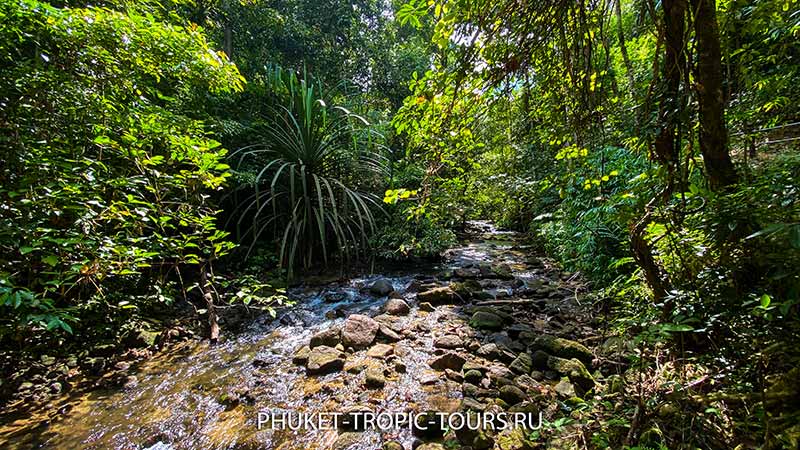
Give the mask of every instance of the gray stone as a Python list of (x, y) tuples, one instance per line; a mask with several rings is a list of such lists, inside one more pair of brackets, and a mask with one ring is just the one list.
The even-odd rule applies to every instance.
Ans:
[(394, 289), (390, 281), (386, 279), (377, 279), (370, 287), (370, 293), (376, 296), (381, 297), (389, 295)]
[(504, 385), (500, 389), (499, 395), (501, 399), (510, 405), (514, 405), (523, 401), (526, 399), (526, 394), (518, 387), (512, 384)]
[(551, 336), (540, 336), (534, 342), (532, 346), (533, 350), (542, 350), (556, 357), (568, 359), (575, 358), (581, 361), (585, 366), (590, 367), (592, 363), (593, 356), (590, 350), (578, 342), (562, 338)]
[(407, 315), (410, 310), (409, 306), (404, 300), (392, 298), (387, 301), (384, 306), (384, 311), (389, 314), (396, 315)]
[(363, 315), (355, 314), (348, 317), (345, 322), (341, 332), (342, 344), (346, 347), (351, 347), (357, 349), (366, 348), (373, 342), (379, 330), (380, 326), (376, 321), (369, 317)]
[(493, 313), (482, 311), (476, 311), (473, 315), (470, 321), (470, 325), (475, 328), (490, 330), (498, 330), (502, 328), (503, 324), (503, 319), (499, 316)]
[(528, 374), (531, 372), (533, 363), (532, 359), (530, 355), (526, 353), (520, 353), (517, 357), (508, 367), (513, 371), (522, 374)]

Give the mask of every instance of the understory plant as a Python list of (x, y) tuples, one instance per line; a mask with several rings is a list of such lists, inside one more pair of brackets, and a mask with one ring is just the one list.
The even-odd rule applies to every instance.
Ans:
[(279, 262), (291, 273), (297, 265), (308, 268), (320, 261), (327, 264), (333, 254), (347, 259), (357, 258), (367, 248), (369, 236), (375, 231), (375, 215), (381, 207), (375, 194), (383, 180), (385, 169), (381, 137), (364, 117), (334, 103), (344, 99), (335, 95), (335, 91), (325, 92), (321, 83), (315, 81), (305, 72), (302, 77), (278, 67), (270, 67), (264, 79), (271, 94), (262, 120), (254, 126), (260, 141), (233, 153), (235, 166), (242, 181), (233, 197), (234, 208), (232, 215), (240, 239), (248, 243), (251, 250), (262, 240), (276, 240), (279, 245)]

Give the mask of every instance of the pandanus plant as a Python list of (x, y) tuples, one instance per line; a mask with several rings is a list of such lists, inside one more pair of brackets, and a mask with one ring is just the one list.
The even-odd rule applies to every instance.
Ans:
[(306, 268), (317, 262), (327, 263), (333, 253), (346, 259), (357, 257), (366, 248), (369, 236), (375, 229), (375, 213), (381, 210), (379, 198), (368, 190), (380, 184), (385, 167), (380, 136), (366, 119), (340, 106), (330, 106), (332, 96), (324, 94), (320, 83), (313, 82), (305, 73), (302, 79), (292, 72), (274, 66), (268, 72), (266, 80), (276, 103), (269, 105), (263, 123), (257, 126), (261, 136), (260, 142), (233, 152), (238, 170), (246, 166), (253, 175), (249, 195), (237, 204), (234, 216), (241, 239), (250, 240), (248, 256), (257, 242), (271, 236), (280, 242), (280, 260), (291, 276), (293, 269), (301, 263)]

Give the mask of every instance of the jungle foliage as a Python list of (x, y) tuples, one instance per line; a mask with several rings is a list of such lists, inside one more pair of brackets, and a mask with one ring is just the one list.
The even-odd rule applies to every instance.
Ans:
[[(373, 257), (407, 261), (437, 257), (454, 242), (467, 220), (483, 218), (522, 231), (566, 269), (582, 276), (609, 331), (638, 346), (626, 367), (653, 390), (615, 405), (591, 404), (604, 413), (589, 425), (599, 447), (645, 446), (646, 427), (659, 429), (658, 409), (670, 400), (703, 419), (673, 424), (655, 446), (689, 442), (696, 447), (733, 448), (738, 433), (763, 440), (765, 449), (797, 444), (796, 414), (783, 399), (764, 401), (773, 381), (800, 363), (800, 185), (800, 109), (800, 9), (796, 0), (544, 0), (418, 0), (112, 1), (96, 3), (0, 0), (0, 342), (4, 348), (106, 339), (119, 343), (132, 320), (188, 302), (208, 314), (210, 334), (215, 337), (215, 300), (270, 303), (282, 301), (275, 279), (301, 280), (308, 271), (350, 267)], [(714, 374), (718, 398), (694, 390), (690, 374), (699, 367)], [(668, 349), (675, 378), (658, 379), (662, 349)], [(632, 429), (625, 436), (608, 431), (621, 423)], [(758, 425), (745, 425), (744, 409), (758, 418)]]

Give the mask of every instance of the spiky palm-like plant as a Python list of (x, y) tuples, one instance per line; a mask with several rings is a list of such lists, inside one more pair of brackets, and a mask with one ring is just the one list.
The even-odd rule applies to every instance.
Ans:
[(242, 238), (251, 240), (250, 250), (259, 240), (271, 235), (280, 241), (280, 262), (291, 272), (300, 262), (307, 268), (320, 259), (327, 264), (330, 254), (337, 253), (346, 258), (356, 256), (364, 250), (375, 225), (374, 213), (381, 208), (378, 198), (367, 190), (379, 183), (384, 169), (380, 139), (367, 120), (341, 106), (329, 106), (330, 98), (324, 94), (319, 83), (314, 83), (306, 76), (301, 78), (276, 66), (269, 71), (267, 82), (275, 96), (276, 103), (267, 107), (268, 115), (259, 127), (262, 135), (261, 142), (241, 149), (233, 154), (238, 169), (247, 166), (254, 175), (250, 195), (236, 205), (237, 230)]

